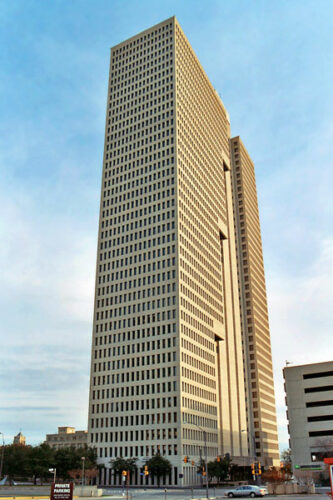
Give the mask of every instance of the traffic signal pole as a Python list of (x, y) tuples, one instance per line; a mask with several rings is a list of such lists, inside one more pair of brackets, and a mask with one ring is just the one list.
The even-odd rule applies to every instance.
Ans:
[[(257, 485), (260, 485), (261, 483), (261, 470), (259, 474), (259, 466), (257, 463), (257, 459), (256, 444), (255, 435), (253, 434), (251, 434), (253, 441), (253, 445), (254, 463), (254, 469), (255, 471), (254, 476), (254, 480)], [(258, 466), (258, 472), (256, 469)]]
[(205, 466), (206, 490), (206, 496), (207, 500), (209, 498), (208, 485), (208, 459), (207, 448), (206, 431), (202, 429), (204, 438), (205, 454)]

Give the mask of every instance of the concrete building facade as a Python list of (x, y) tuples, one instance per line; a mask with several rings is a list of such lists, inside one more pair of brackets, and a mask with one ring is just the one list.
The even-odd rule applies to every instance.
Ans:
[(233, 194), (239, 284), (245, 377), (247, 417), (248, 442), (250, 453), (254, 460), (260, 461), (265, 467), (273, 466), (279, 466), (280, 460), (278, 439), (271, 347), (262, 245), (254, 165), (240, 137), (236, 137), (231, 140), (231, 154)]
[(73, 447), (76, 448), (84, 448), (88, 443), (87, 439), (88, 435), (87, 431), (76, 431), (74, 427), (64, 426), (66, 427), (58, 427), (58, 433), (54, 434), (47, 434), (45, 442), (47, 444), (52, 448), (56, 449)]
[(324, 458), (333, 457), (333, 361), (295, 366), (286, 366), (283, 371), (285, 382), (288, 428), (290, 439), (291, 454), (294, 473), (324, 470)]
[[(227, 111), (204, 71), (176, 19), (173, 17), (111, 48), (97, 259), (88, 432), (89, 445), (96, 447), (101, 468), (100, 483), (111, 484), (115, 481), (109, 462), (118, 457), (137, 458), (138, 472), (130, 478), (132, 484), (150, 484), (154, 480), (140, 475), (146, 459), (159, 452), (173, 464), (171, 476), (163, 479), (165, 484), (187, 485), (199, 482), (196, 467), (206, 454), (208, 461), (229, 452), (235, 462), (244, 465), (250, 462), (246, 393), (246, 383), (239, 297), (230, 150), (230, 126)], [(184, 464), (184, 456), (191, 458)]]

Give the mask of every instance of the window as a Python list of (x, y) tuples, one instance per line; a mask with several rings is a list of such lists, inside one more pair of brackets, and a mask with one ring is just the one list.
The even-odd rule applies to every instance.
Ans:
[(319, 372), (315, 373), (303, 374), (303, 379), (310, 379), (324, 377), (333, 376), (333, 371), (327, 371), (325, 372)]
[(311, 393), (318, 392), (329, 391), (333, 391), (333, 385), (329, 385), (327, 386), (322, 386), (318, 387), (306, 388), (304, 390), (305, 393)]

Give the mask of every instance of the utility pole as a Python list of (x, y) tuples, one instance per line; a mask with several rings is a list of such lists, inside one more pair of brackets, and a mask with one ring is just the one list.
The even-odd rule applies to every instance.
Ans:
[(1, 431), (0, 433), (2, 436), (2, 442), (3, 440), (2, 447), (1, 457), (0, 468), (0, 480), (2, 477), (3, 468), (4, 458), (4, 450), (5, 446), (4, 435)]

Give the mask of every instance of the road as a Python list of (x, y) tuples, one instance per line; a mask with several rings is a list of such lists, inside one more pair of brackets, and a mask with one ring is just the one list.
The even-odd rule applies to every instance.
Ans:
[[(177, 490), (167, 490), (165, 493), (164, 489), (157, 490), (129, 489), (129, 493), (128, 500), (175, 500), (206, 499), (206, 491), (203, 489), (195, 489), (192, 495), (192, 491), (187, 489)], [(29, 486), (23, 486), (19, 487), (0, 487), (0, 498), (11, 498), (15, 497), (20, 500), (29, 499), (33, 496), (37, 499), (44, 496), (48, 497), (50, 492), (49, 486), (34, 488), (29, 488)], [(281, 498), (281, 500), (325, 500), (329, 498), (326, 493), (327, 489), (320, 489), (319, 493), (315, 495), (288, 495), (274, 496), (275, 499)], [(121, 489), (103, 489), (103, 500), (126, 500), (126, 493), (123, 497)], [(213, 487), (209, 492), (210, 499), (219, 499), (224, 497), (225, 489), (219, 488), (214, 491)], [(273, 497), (273, 495), (269, 495), (268, 498)]]
[[(183, 490), (167, 490), (166, 494), (163, 490), (129, 490), (129, 495), (128, 500), (189, 500), (194, 499), (198, 500), (201, 499), (206, 500), (206, 490), (194, 490), (192, 496), (192, 490)], [(281, 500), (325, 500), (329, 497), (325, 494), (307, 495), (301, 494), (303, 495), (281, 495), (277, 496), (269, 495), (268, 498), (273, 498), (277, 500), (281, 497)], [(216, 489), (215, 494), (213, 489), (209, 489), (209, 498), (218, 500), (224, 498), (225, 489)], [(122, 496), (122, 490), (113, 490), (108, 497), (109, 499), (119, 500), (127, 497)], [(109, 495), (109, 491), (105, 491), (104, 494)], [(103, 494), (103, 499), (107, 498)]]

